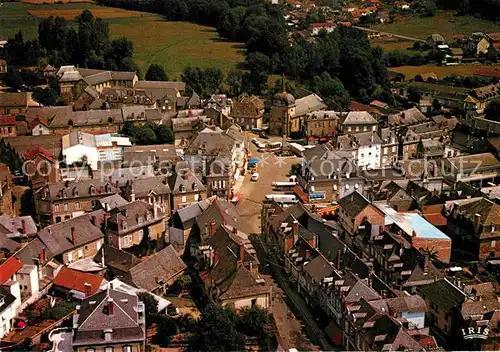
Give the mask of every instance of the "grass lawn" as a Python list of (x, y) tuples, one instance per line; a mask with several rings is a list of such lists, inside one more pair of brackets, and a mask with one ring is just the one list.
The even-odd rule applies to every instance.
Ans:
[(474, 32), (482, 32), (487, 33), (500, 31), (500, 22), (496, 23), (495, 22), (481, 19), (471, 16), (454, 16), (453, 12), (448, 12), (440, 11), (433, 17), (418, 17), (415, 15), (408, 15), (397, 22), (389, 24), (379, 25), (373, 26), (372, 28), (387, 32), (419, 38), (426, 39), (430, 34), (437, 33), (442, 34), (447, 41), (452, 41), (452, 34), (459, 33), (469, 35)]
[(389, 68), (389, 70), (402, 73), (406, 76), (406, 79), (409, 79), (421, 73), (426, 73), (433, 72), (439, 77), (437, 78), (442, 78), (453, 74), (457, 75), (468, 76), (473, 74), (473, 72), (479, 68), (487, 67), (489, 68), (500, 67), (500, 64), (495, 65), (473, 64), (466, 64), (468, 65), (445, 66), (428, 65), (416, 66), (403, 66), (399, 67)]
[[(84, 9), (89, 9), (106, 20), (110, 27), (111, 38), (128, 37), (134, 43), (134, 59), (144, 75), (149, 64), (156, 63), (163, 65), (171, 79), (178, 79), (185, 66), (190, 65), (202, 67), (216, 67), (226, 71), (237, 66), (244, 58), (243, 44), (228, 42), (220, 39), (214, 28), (183, 22), (167, 22), (159, 16), (150, 14), (105, 7), (90, 3), (44, 4), (40, 5), (16, 2), (3, 3), (0, 9), (0, 37), (11, 37), (20, 30), (24, 33), (25, 38), (36, 38), (38, 26), (43, 16), (58, 14), (67, 18), (73, 17)], [(31, 16), (30, 11), (34, 14), (41, 17)]]

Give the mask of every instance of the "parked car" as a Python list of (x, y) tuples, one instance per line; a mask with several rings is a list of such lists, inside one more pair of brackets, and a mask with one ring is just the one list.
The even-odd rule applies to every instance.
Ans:
[(264, 132), (262, 132), (259, 134), (260, 138), (267, 139), (269, 139), (269, 135), (268, 137)]
[(259, 177), (260, 176), (258, 172), (254, 172), (256, 173), (253, 173), (251, 177), (251, 181), (255, 181), (254, 182), (258, 181)]

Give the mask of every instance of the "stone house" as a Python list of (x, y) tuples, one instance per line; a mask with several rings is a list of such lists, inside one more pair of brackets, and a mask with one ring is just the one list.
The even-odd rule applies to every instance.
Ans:
[(491, 259), (500, 257), (500, 233), (497, 229), (497, 226), (500, 230), (500, 217), (497, 216), (500, 206), (486, 198), (472, 199), (470, 201), (461, 203), (457, 202), (453, 203), (448, 220), (448, 233), (452, 239), (454, 248), (460, 249), (470, 254), (470, 257), (475, 260), (486, 261)]
[(206, 199), (206, 188), (196, 175), (188, 168), (176, 169), (169, 179), (169, 184), (171, 192), (171, 201), (170, 199), (171, 209), (174, 211), (180, 208), (184, 207), (202, 200), (202, 199)]
[(109, 243), (119, 249), (132, 247), (140, 244), (144, 239), (157, 241), (157, 246), (162, 246), (166, 243), (165, 235), (167, 227), (165, 214), (157, 204), (150, 204), (140, 200), (137, 200), (114, 209), (108, 219), (105, 230), (109, 239)]
[(98, 211), (88, 215), (84, 215), (70, 219), (64, 222), (48, 226), (38, 232), (37, 236), (46, 247), (51, 256), (66, 265), (70, 264), (79, 260), (93, 258), (100, 249), (104, 242), (104, 235), (101, 230), (101, 224), (102, 212)]
[(65, 181), (46, 185), (38, 189), (34, 194), (36, 211), (39, 217), (39, 221), (46, 224), (53, 224), (68, 220), (81, 215), (87, 212), (94, 210), (95, 202), (99, 199), (120, 192), (117, 188), (108, 182), (96, 180), (80, 180), (76, 182)]
[(262, 128), (263, 117), (265, 106), (263, 101), (256, 96), (252, 95), (243, 94), (234, 101), (230, 116), (233, 118), (234, 123), (236, 123), (246, 130), (249, 130), (255, 128), (259, 129)]
[(110, 351), (117, 350), (127, 352), (144, 352), (146, 343), (145, 308), (144, 303), (140, 301), (136, 295), (128, 294), (109, 288), (86, 298), (77, 306), (76, 313), (73, 317), (73, 329), (70, 343), (74, 352), (96, 351)]
[(140, 178), (127, 181), (124, 188), (123, 193), (124, 198), (131, 202), (138, 200), (141, 200), (151, 205), (158, 205), (167, 218), (171, 215), (170, 196), (170, 188), (168, 184), (168, 176), (152, 176), (154, 177)]

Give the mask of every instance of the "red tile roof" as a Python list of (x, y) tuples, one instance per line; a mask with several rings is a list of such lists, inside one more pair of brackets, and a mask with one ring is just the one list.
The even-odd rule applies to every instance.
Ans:
[(27, 160), (33, 159), (35, 157), (39, 154), (52, 161), (54, 161), (54, 154), (48, 151), (44, 148), (40, 146), (37, 146), (36, 148), (30, 149), (23, 154), (24, 158)]
[(340, 25), (348, 26), (348, 27), (352, 25), (352, 23), (348, 21), (344, 22), (339, 22)]
[(70, 290), (74, 290), (80, 292), (85, 293), (85, 283), (90, 284), (90, 296), (98, 292), (102, 283), (103, 278), (99, 276), (87, 273), (82, 272), (64, 267), (62, 267), (54, 279), (53, 284)]
[(331, 21), (327, 21), (329, 22), (313, 23), (311, 23), (311, 27), (316, 28), (327, 28), (334, 27), (335, 25), (335, 23)]
[(48, 124), (46, 120), (42, 117), (36, 117), (36, 118), (30, 121), (29, 126), (30, 130), (31, 130), (36, 127), (39, 123), (47, 127), (48, 127)]
[(9, 257), (5, 262), (0, 265), (0, 284), (3, 284), (9, 280), (18, 270), (22, 268), (23, 264), (20, 260), (14, 257)]
[(13, 116), (1, 116), (0, 119), (0, 125), (14, 125), (17, 123), (16, 118), (16, 117), (12, 115)]

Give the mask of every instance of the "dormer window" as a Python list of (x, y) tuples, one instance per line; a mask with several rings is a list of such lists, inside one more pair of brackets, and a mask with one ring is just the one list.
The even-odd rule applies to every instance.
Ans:
[(90, 190), (89, 191), (91, 195), (95, 195), (96, 193), (96, 188), (94, 186), (90, 186)]
[(182, 183), (179, 188), (180, 190), (180, 192), (185, 192), (186, 190), (186, 188)]
[(144, 220), (143, 217), (144, 216), (138, 216), (137, 219), (138, 224), (142, 224)]
[(127, 225), (126, 221), (122, 221), (121, 223), (122, 227), (121, 225), (122, 230), (126, 230), (127, 229)]
[(77, 188), (74, 188), (73, 191), (73, 195), (74, 197), (78, 197), (79, 196), (79, 192)]
[(62, 196), (63, 198), (67, 198), (67, 191), (68, 190), (64, 189), (62, 191)]
[(198, 184), (193, 182), (192, 187), (192, 188), (194, 191), (198, 191)]
[(107, 329), (105, 330), (104, 331), (104, 340), (107, 341), (111, 341), (112, 339), (112, 329)]
[(108, 184), (106, 184), (105, 187), (105, 191), (106, 193), (110, 193), (111, 191), (111, 186)]
[(152, 218), (152, 216), (150, 212), (148, 212), (146, 216), (147, 217), (147, 221), (150, 221)]

